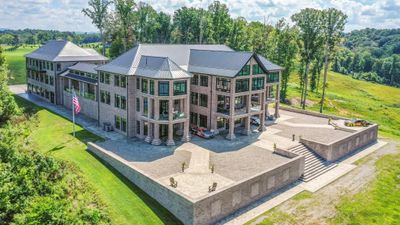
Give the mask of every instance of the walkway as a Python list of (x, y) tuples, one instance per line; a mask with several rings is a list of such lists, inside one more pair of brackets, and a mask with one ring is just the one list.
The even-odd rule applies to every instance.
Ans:
[[(71, 121), (72, 121), (72, 111), (63, 107), (64, 106), (56, 105), (52, 104), (34, 95), (26, 93), (26, 85), (10, 85), (9, 88), (11, 92), (39, 106), (47, 109)], [(117, 140), (122, 139), (127, 139), (124, 135), (119, 134), (115, 132), (104, 132), (101, 128), (97, 126), (97, 121), (95, 120), (80, 114), (75, 117), (75, 122), (87, 130), (105, 139)]]

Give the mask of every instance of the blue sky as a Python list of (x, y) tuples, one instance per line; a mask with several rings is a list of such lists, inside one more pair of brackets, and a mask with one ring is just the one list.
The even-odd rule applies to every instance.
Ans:
[[(234, 17), (242, 16), (251, 21), (262, 21), (265, 16), (267, 23), (273, 24), (279, 19), (283, 17), (289, 19), (291, 15), (306, 7), (321, 8), (335, 7), (345, 12), (350, 17), (345, 31), (368, 27), (375, 28), (400, 28), (400, 0), (384, 0), (380, 1), (364, 0), (255, 0), (220, 0), (228, 5), (231, 13)], [(20, 29), (27, 28), (50, 29), (69, 31), (91, 32), (96, 30), (89, 19), (81, 13), (81, 9), (87, 6), (87, 0), (0, 0), (0, 28), (7, 28)], [(212, 0), (143, 0), (150, 4), (157, 10), (173, 14), (174, 10), (182, 6), (206, 8)]]

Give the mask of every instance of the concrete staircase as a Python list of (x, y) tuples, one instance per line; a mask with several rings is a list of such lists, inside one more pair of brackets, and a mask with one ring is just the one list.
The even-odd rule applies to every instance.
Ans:
[(294, 147), (288, 150), (290, 151), (297, 154), (305, 156), (305, 170), (303, 175), (301, 178), (302, 181), (307, 182), (323, 174), (337, 166), (337, 164), (328, 162), (321, 157), (315, 153), (310, 149), (302, 144), (299, 145)]

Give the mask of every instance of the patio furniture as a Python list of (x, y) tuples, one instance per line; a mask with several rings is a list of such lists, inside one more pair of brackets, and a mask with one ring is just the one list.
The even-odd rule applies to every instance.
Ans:
[(170, 186), (174, 188), (177, 188), (178, 184), (177, 180), (176, 182), (175, 179), (172, 177), (170, 177)]
[(217, 187), (217, 183), (215, 182), (213, 182), (212, 186), (209, 186), (209, 192), (214, 192), (215, 191)]

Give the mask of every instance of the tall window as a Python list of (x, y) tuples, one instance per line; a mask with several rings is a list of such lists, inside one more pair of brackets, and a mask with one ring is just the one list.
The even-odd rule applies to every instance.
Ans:
[(100, 90), (100, 101), (103, 103), (110, 105), (110, 92), (104, 91), (105, 90)]
[(169, 82), (167, 81), (160, 81), (158, 82), (159, 86), (158, 84), (159, 88), (159, 96), (169, 96)]
[(200, 77), (200, 86), (207, 87), (208, 87), (208, 76), (203, 75), (201, 76)]
[(238, 75), (241, 76), (249, 75), (250, 73), (250, 65), (245, 65), (239, 73)]
[(142, 91), (143, 93), (147, 93), (148, 89), (148, 85), (147, 87), (148, 82), (147, 79), (143, 79), (142, 77)]
[(57, 63), (57, 71), (61, 71), (61, 64)]
[(252, 81), (252, 90), (259, 90), (264, 89), (264, 79), (265, 81), (264, 77), (259, 77), (257, 78), (253, 78)]
[(279, 80), (279, 72), (273, 72), (275, 73), (271, 73), (267, 74), (267, 83), (269, 83), (278, 82)]
[(160, 120), (168, 120), (169, 102), (168, 100), (160, 100), (160, 108), (159, 112), (160, 114), (159, 116)]
[(121, 75), (114, 75), (114, 86), (123, 87), (121, 88), (126, 88), (126, 77)]
[(236, 93), (248, 91), (249, 89), (249, 79), (238, 79), (240, 80), (236, 80), (236, 87), (235, 89)]
[(191, 92), (191, 104), (198, 105), (198, 93), (194, 92)]
[(182, 95), (186, 94), (186, 81), (175, 81), (173, 86), (174, 90), (174, 95)]
[(193, 112), (190, 112), (190, 123), (193, 124), (197, 126), (198, 122), (198, 114)]
[(110, 84), (110, 74), (102, 72), (100, 74), (100, 83)]
[(136, 87), (139, 91), (140, 89), (140, 78), (138, 78), (140, 77), (136, 78)]
[(252, 72), (253, 75), (262, 74), (264, 73), (263, 69), (257, 64), (254, 64), (253, 67), (253, 74)]
[(127, 120), (125, 118), (115, 115), (115, 128), (124, 132), (126, 132), (127, 128)]
[(194, 85), (198, 85), (199, 79), (199, 75), (196, 74), (195, 73), (191, 79), (191, 84)]
[(115, 102), (115, 107), (125, 110), (126, 110), (126, 97), (124, 96), (120, 96), (122, 95), (115, 94), (115, 99), (114, 104)]
[(140, 112), (140, 99), (138, 98), (136, 98), (136, 111), (139, 112)]
[(146, 116), (148, 115), (148, 99), (149, 98), (145, 97), (143, 99), (143, 115)]
[(120, 86), (120, 76), (118, 75), (114, 75), (114, 86)]
[(203, 107), (208, 107), (208, 96), (204, 94), (200, 94), (200, 103), (199, 105)]
[(149, 87), (151, 96), (152, 95), (154, 95), (154, 80), (150, 80)]

